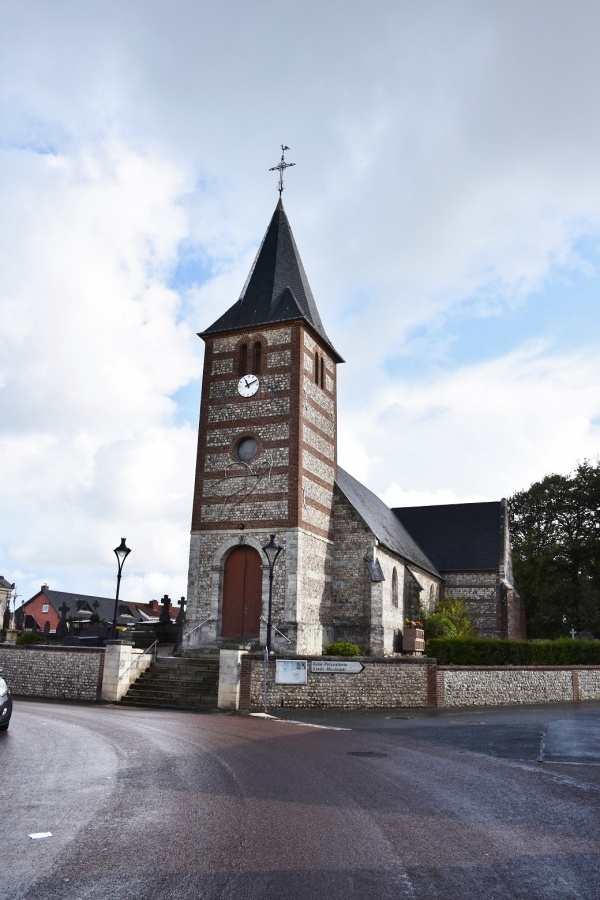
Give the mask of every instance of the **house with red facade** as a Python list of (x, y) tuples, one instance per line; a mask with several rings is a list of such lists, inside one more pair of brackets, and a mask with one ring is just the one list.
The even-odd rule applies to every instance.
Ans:
[[(113, 619), (115, 598), (109, 598), (64, 591), (51, 590), (47, 584), (43, 584), (38, 592), (19, 607), (17, 613), (22, 613), (25, 630), (46, 630), (54, 634), (60, 621), (63, 604), (67, 607), (67, 621), (85, 623), (91, 620), (92, 615), (97, 614), (101, 623), (111, 624)], [(119, 601), (117, 624), (127, 626), (157, 623), (164, 604), (156, 600), (152, 600), (147, 603)], [(178, 607), (169, 602), (169, 614), (171, 621), (175, 620), (179, 611)]]

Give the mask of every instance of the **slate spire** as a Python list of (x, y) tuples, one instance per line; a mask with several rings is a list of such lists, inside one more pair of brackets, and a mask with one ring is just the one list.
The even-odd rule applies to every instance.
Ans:
[(327, 336), (320, 318), (288, 220), (280, 197), (265, 235), (238, 301), (200, 335), (201, 336), (244, 328), (300, 319), (305, 320), (326, 343), (338, 362), (342, 360)]

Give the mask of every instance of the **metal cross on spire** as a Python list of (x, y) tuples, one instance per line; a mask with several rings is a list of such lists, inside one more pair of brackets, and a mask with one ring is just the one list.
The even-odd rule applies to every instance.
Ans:
[(285, 151), (291, 149), (287, 146), (281, 145), (282, 152), (281, 159), (278, 165), (269, 169), (269, 171), (279, 171), (279, 180), (278, 189), (281, 199), (281, 195), (284, 188), (283, 175), (283, 171), (287, 168), (295, 165), (295, 163), (286, 163), (284, 157)]

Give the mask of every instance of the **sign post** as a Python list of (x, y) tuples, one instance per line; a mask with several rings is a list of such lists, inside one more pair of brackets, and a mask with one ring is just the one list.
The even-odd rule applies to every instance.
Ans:
[(364, 666), (361, 662), (357, 661), (327, 660), (313, 660), (311, 663), (311, 672), (317, 674), (359, 674), (363, 671)]

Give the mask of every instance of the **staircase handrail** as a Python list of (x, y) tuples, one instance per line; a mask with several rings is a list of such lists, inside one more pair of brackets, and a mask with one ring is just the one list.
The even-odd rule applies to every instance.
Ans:
[[(136, 657), (133, 661), (123, 673), (119, 674), (119, 681), (121, 681), (133, 666), (139, 662), (145, 654), (149, 652), (158, 645), (158, 639), (153, 642), (153, 643), (150, 647), (146, 648), (140, 655)], [(154, 655), (156, 661), (156, 652), (155, 650)]]
[[(292, 640), (290, 639), (274, 625), (271, 622), (271, 626), (273, 630), (274, 630), (289, 643), (291, 644)], [(264, 624), (268, 626), (268, 622), (261, 614), (260, 619)]]
[(182, 641), (190, 636), (197, 630), (209, 622), (214, 620), (214, 617), (211, 616), (206, 619), (200, 623), (190, 630), (186, 632), (182, 635)]

